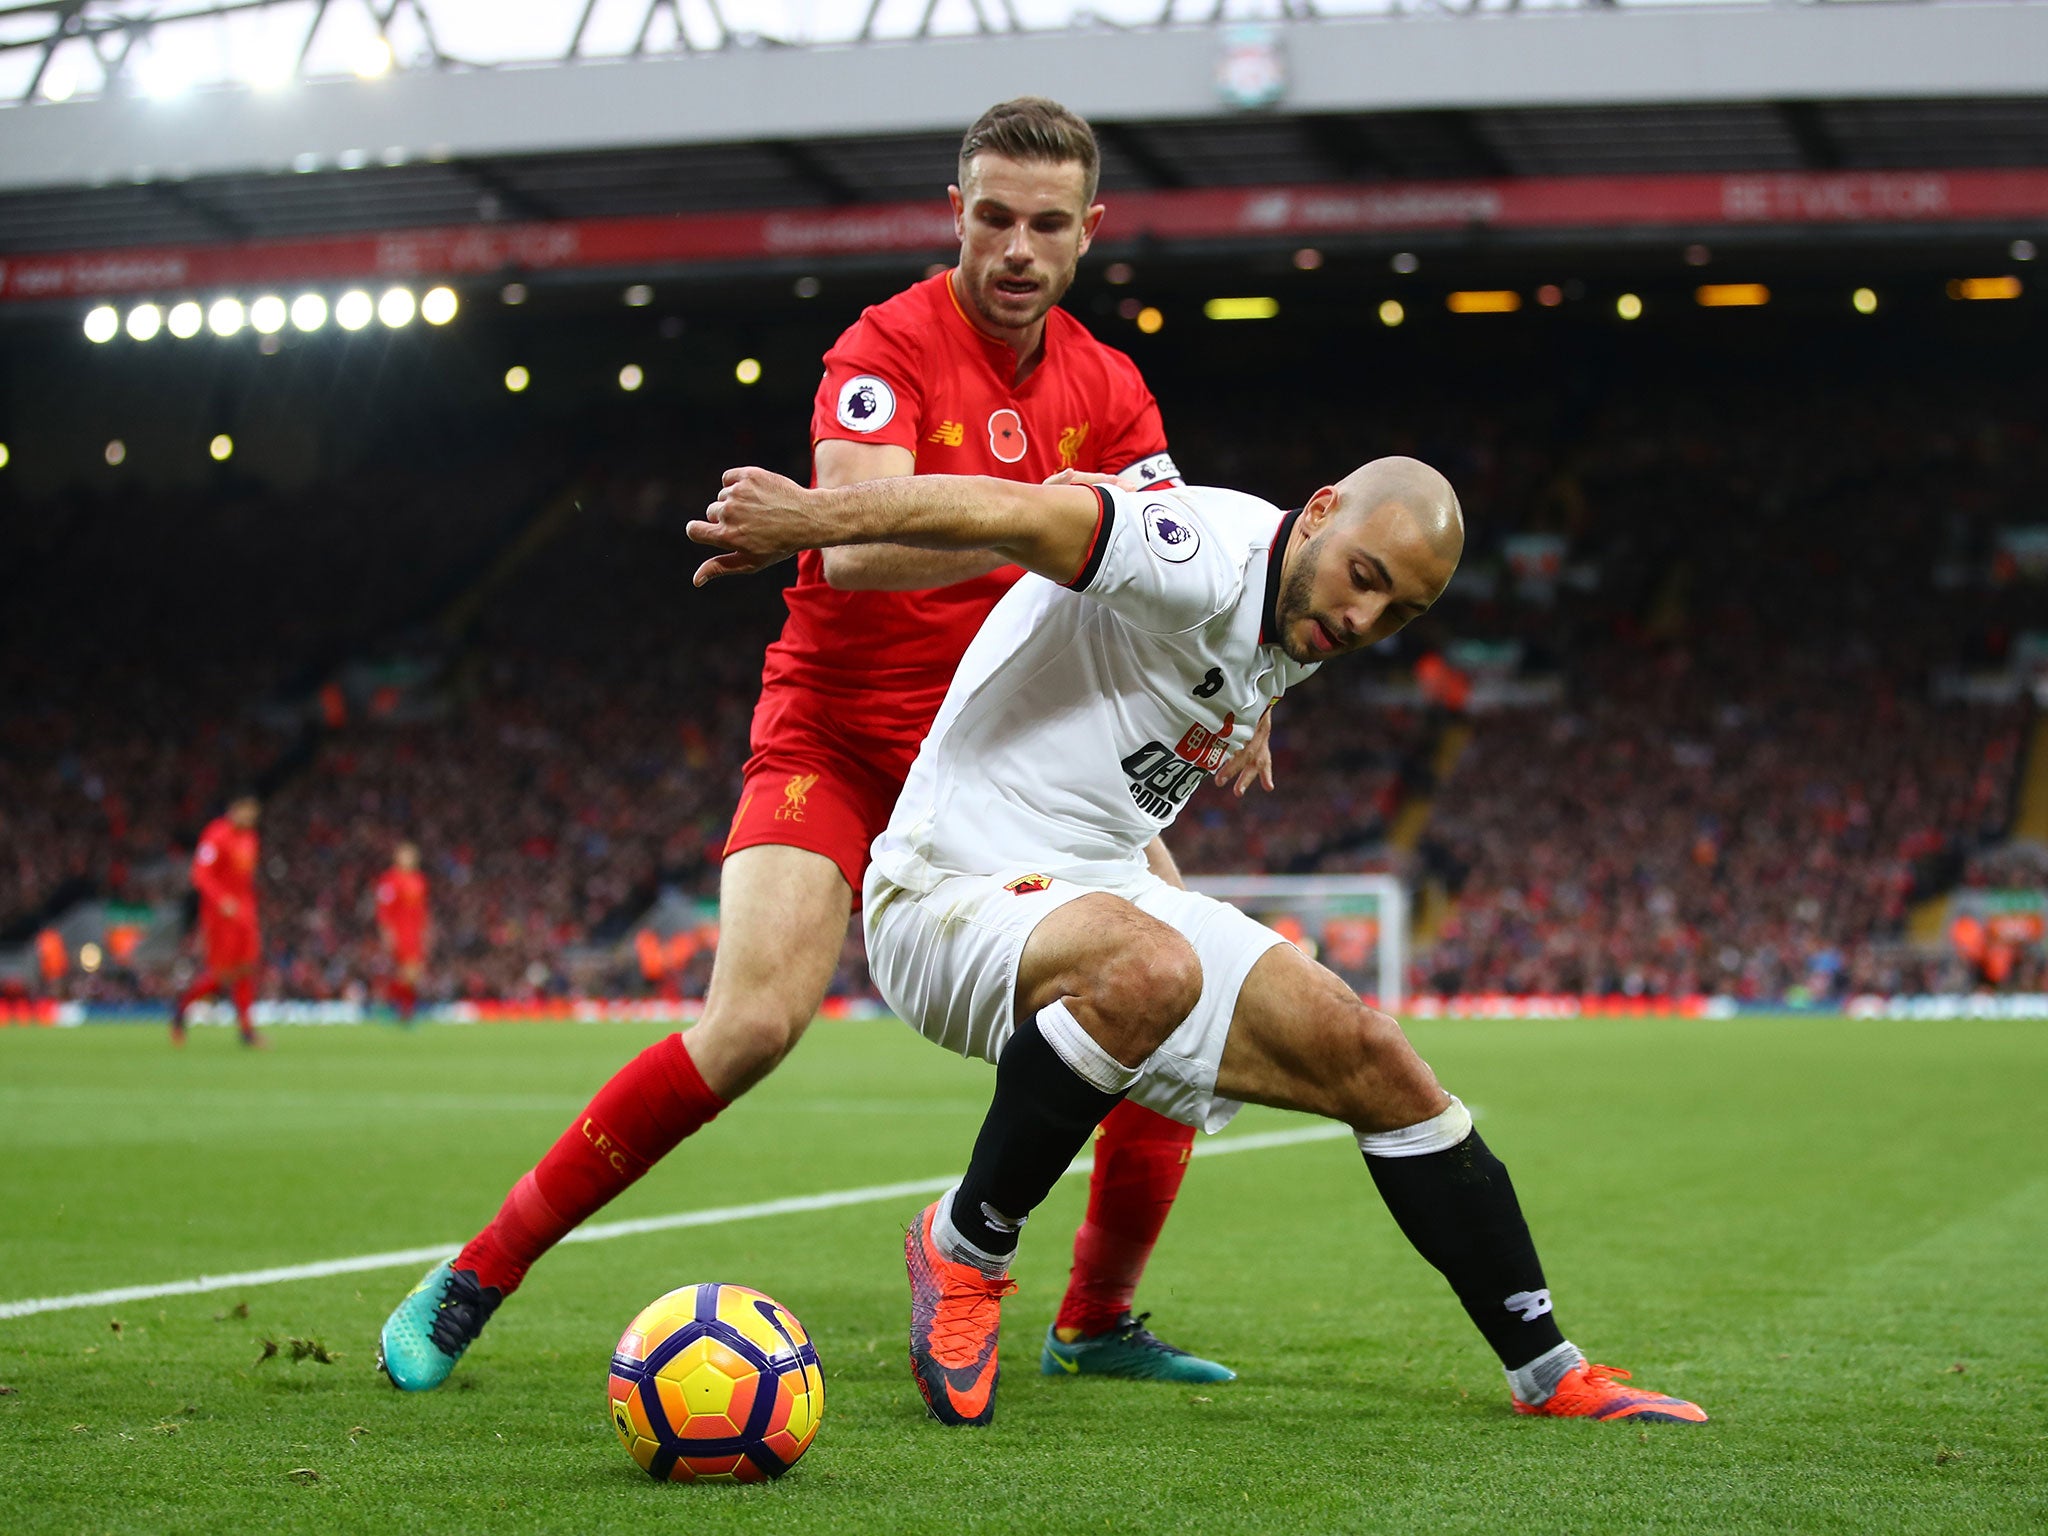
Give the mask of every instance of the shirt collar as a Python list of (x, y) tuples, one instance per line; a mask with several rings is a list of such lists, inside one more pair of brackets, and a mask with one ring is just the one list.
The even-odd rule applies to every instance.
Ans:
[(1296, 509), (1285, 514), (1278, 527), (1269, 551), (1261, 632), (1258, 640), (1261, 645), (1281, 644), (1280, 623), (1277, 607), (1280, 595), (1284, 553), (1295, 525), (1301, 514), (1301, 509)]

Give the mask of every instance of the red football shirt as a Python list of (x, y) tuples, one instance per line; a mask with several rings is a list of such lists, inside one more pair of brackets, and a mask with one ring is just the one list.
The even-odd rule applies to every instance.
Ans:
[[(982, 474), (1035, 484), (1064, 468), (1135, 476), (1155, 484), (1177, 480), (1156, 402), (1131, 359), (1096, 340), (1079, 321), (1057, 307), (1047, 314), (1043, 357), (1023, 385), (1014, 385), (1015, 355), (1010, 346), (979, 331), (961, 311), (948, 273), (935, 276), (864, 312), (827, 353), (812, 424), (812, 439), (893, 444), (913, 451), (918, 473)], [(780, 638), (768, 649), (752, 734), (755, 753), (804, 748), (854, 756), (901, 781), (937, 711), (962, 654), (994, 604), (1022, 573), (1013, 566), (947, 588), (918, 592), (846, 592), (828, 586), (818, 552), (800, 554), (798, 580), (784, 592), (789, 616)]]
[(427, 884), (421, 871), (392, 867), (381, 876), (375, 889), (376, 919), (381, 929), (396, 943), (418, 940), (423, 933), (427, 917)]
[[(224, 816), (209, 823), (202, 834), (192, 860), (191, 879), (201, 898), (203, 922), (253, 925), (256, 921), (256, 869), (258, 858), (258, 838), (255, 830), (240, 828)], [(230, 914), (221, 912), (222, 901), (231, 901), (235, 910)]]

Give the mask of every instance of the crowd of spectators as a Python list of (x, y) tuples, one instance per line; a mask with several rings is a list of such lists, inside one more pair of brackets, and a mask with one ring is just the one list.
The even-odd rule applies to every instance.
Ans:
[(1418, 979), (1445, 991), (1717, 993), (1754, 1001), (1968, 987), (1954, 955), (1903, 944), (1913, 903), (1941, 892), (2009, 823), (2025, 738), (2026, 702), (1935, 704), (1937, 674), (1995, 664), (2041, 599), (2040, 588), (1987, 586), (1997, 526), (2039, 517), (2031, 498), (2048, 473), (2048, 438), (2038, 421), (1982, 387), (1935, 398), (1878, 377), (1859, 389), (1817, 393), (1802, 378), (1616, 399), (1552, 486), (1550, 522), (1595, 580), (1589, 594), (1487, 614), (1492, 631), (1547, 651), (1568, 685), (1562, 709), (1483, 718), (1435, 802), (1428, 855), (1457, 898)]
[[(1388, 407), (1372, 424), (1278, 400), (1165, 403), (1189, 477), (1292, 501), (1359, 456), (1409, 450), (1444, 465), (1461, 488), (1474, 534), (1460, 584), (1397, 644), (1310, 681), (1280, 706), (1274, 738), (1278, 794), (1198, 795), (1169, 838), (1188, 872), (1396, 870), (1439, 892), (1412, 984), (1440, 991), (1716, 993), (1763, 1001), (1958, 984), (1954, 958), (1903, 943), (1911, 906), (1959, 879), (1992, 879), (2021, 761), (2025, 704), (1936, 704), (1934, 674), (1996, 661), (2035, 594), (1984, 588), (1988, 540), (2048, 478), (2048, 444), (2037, 421), (1996, 399), (1881, 377), (1858, 389), (1735, 371), (1540, 399), (1507, 382), (1483, 409), (1448, 387)], [(734, 454), (801, 471), (801, 441), (757, 444), (723, 428), (659, 447), (639, 443), (352, 477), (288, 507), (260, 490), (51, 509), (0, 665), (0, 924), (76, 891), (157, 900), (182, 890), (184, 850), (231, 785), (262, 783), (267, 992), (304, 999), (369, 994), (381, 970), (370, 891), (400, 838), (421, 844), (433, 916), (429, 998), (639, 988), (633, 925), (663, 888), (709, 897), (740, 773), (762, 650), (782, 618), (770, 580), (689, 588), (698, 553), (681, 528)], [(1411, 688), (1418, 661), (1462, 641), (1502, 642), (1564, 702), (1461, 718)], [(348, 663), (417, 661), (397, 709), (323, 713), (319, 689)], [(1557, 534), (1566, 554), (1557, 591), (1518, 593), (1500, 539), (1531, 530)], [(69, 977), (73, 991), (162, 995), (176, 974), (161, 958), (138, 977)], [(1389, 843), (1397, 819), (1420, 800), (1430, 806), (1419, 849)], [(1434, 781), (1447, 731), (1464, 744), (1441, 783)], [(866, 985), (855, 942), (840, 982)]]

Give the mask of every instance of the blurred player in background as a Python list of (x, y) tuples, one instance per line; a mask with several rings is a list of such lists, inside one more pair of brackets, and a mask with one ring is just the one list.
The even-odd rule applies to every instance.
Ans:
[(259, 853), (257, 826), (262, 808), (255, 794), (243, 793), (231, 801), (225, 814), (206, 825), (193, 856), (190, 876), (198, 898), (205, 964), (188, 988), (177, 999), (170, 1023), (173, 1044), (185, 1042), (185, 1015), (194, 1002), (223, 990), (232, 997), (242, 1043), (256, 1048), (267, 1044), (255, 1031), (250, 1013), (261, 952), (255, 885)]
[(380, 878), (375, 889), (377, 927), (393, 968), (388, 995), (401, 1020), (410, 1023), (416, 1009), (428, 927), (427, 884), (419, 868), (420, 858), (417, 846), (408, 840), (396, 846), (393, 865)]
[[(748, 762), (720, 881), (720, 942), (700, 1023), (649, 1048), (612, 1079), (455, 1260), (435, 1267), (385, 1324), (380, 1358), (393, 1382), (412, 1391), (438, 1385), (531, 1263), (779, 1064), (815, 1017), (835, 970), (869, 855), (968, 642), (1021, 572), (990, 553), (869, 546), (803, 554), (782, 636), (768, 651)], [(1134, 488), (1178, 481), (1156, 404), (1135, 366), (1058, 307), (1105, 211), (1095, 201), (1100, 156), (1091, 128), (1057, 103), (1026, 97), (991, 108), (965, 135), (952, 199), (961, 246), (960, 264), (865, 312), (829, 351), (813, 414), (814, 482), (826, 488), (923, 473), (981, 474), (1034, 483), (1053, 477), (1121, 477)], [(1135, 1288), (1183, 1177), (1192, 1132), (1133, 1104), (1105, 1120), (1069, 1292), (1041, 1353), (1046, 1373), (1221, 1381), (1234, 1373), (1159, 1341), (1131, 1311)], [(1264, 729), (1218, 778), (1267, 777)], [(1160, 877), (1179, 883), (1169, 855), (1156, 842), (1149, 855)]]

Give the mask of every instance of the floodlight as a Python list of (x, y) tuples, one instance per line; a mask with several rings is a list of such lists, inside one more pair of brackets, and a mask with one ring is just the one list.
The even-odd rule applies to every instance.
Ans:
[(758, 382), (762, 375), (762, 366), (758, 360), (751, 357), (740, 359), (735, 368), (735, 377), (741, 385), (750, 386)]
[(134, 307), (128, 314), (125, 328), (132, 339), (145, 342), (155, 337), (162, 327), (163, 315), (158, 305), (145, 303)]
[(2023, 286), (2019, 278), (2011, 275), (1961, 279), (1950, 281), (1947, 292), (1951, 298), (1975, 301), (1993, 301), (2018, 299), (2022, 294)]
[(320, 329), (326, 322), (328, 315), (328, 304), (322, 295), (310, 292), (299, 295), (290, 305), (290, 317), (292, 324), (301, 331), (310, 332)]
[(1383, 325), (1389, 328), (1397, 327), (1402, 324), (1405, 318), (1405, 307), (1396, 299), (1387, 299), (1378, 306), (1378, 317)]
[(520, 365), (513, 365), (504, 376), (504, 386), (510, 393), (523, 393), (529, 385), (531, 376), (527, 368)]
[(197, 302), (188, 300), (172, 306), (167, 317), (167, 328), (176, 339), (189, 339), (198, 334), (204, 323), (202, 308)]
[(208, 326), (217, 336), (226, 337), (236, 334), (244, 324), (245, 316), (244, 306), (238, 299), (231, 297), (221, 297), (210, 306), (207, 318)]
[(285, 301), (277, 295), (265, 295), (256, 299), (249, 307), (248, 316), (250, 325), (258, 332), (266, 336), (273, 335), (282, 330), (287, 321), (288, 313)]
[(619, 372), (618, 381), (622, 390), (629, 392), (637, 391), (642, 385), (645, 377), (642, 368), (636, 364), (626, 364)]
[(375, 312), (375, 305), (371, 296), (365, 291), (357, 289), (346, 292), (337, 299), (333, 312), (336, 323), (344, 329), (352, 332), (361, 330), (371, 322)]
[(1769, 303), (1770, 291), (1766, 285), (1754, 283), (1703, 284), (1695, 290), (1696, 302), (1702, 307), (1757, 307)]
[(1221, 297), (1208, 300), (1204, 306), (1205, 317), (1213, 321), (1240, 321), (1269, 319), (1277, 316), (1279, 309), (1278, 301), (1270, 297)]
[(429, 324), (439, 326), (447, 324), (455, 317), (458, 307), (458, 299), (455, 291), (446, 286), (437, 286), (426, 293), (420, 302), (420, 315)]
[(417, 307), (415, 297), (409, 289), (402, 287), (394, 287), (387, 290), (379, 300), (377, 311), (379, 317), (387, 327), (400, 328), (410, 323), (415, 315)]
[(84, 320), (84, 332), (88, 340), (95, 343), (104, 343), (113, 339), (120, 329), (119, 313), (110, 305), (100, 305), (89, 311)]
[(235, 450), (232, 438), (226, 433), (214, 435), (209, 444), (209, 455), (216, 462), (224, 462), (230, 458)]
[(1518, 292), (1511, 290), (1466, 290), (1450, 292), (1446, 297), (1446, 307), (1451, 313), (1470, 314), (1512, 313), (1519, 310), (1522, 301)]

